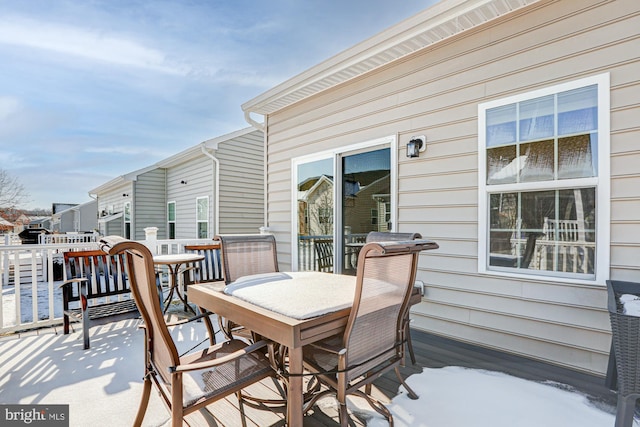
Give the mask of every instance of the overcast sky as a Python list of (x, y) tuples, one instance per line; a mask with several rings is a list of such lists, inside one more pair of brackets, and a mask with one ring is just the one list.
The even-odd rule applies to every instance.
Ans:
[(21, 208), (50, 208), (52, 203), (83, 203), (90, 200), (88, 191), (116, 177), (147, 166), (205, 140), (247, 127), (240, 105), (276, 85), (430, 6), (436, 0), (253, 0), (176, 0), (162, 1), (140, 0), (1, 0), (0, 8), (0, 167), (19, 179), (30, 195), (30, 201)]

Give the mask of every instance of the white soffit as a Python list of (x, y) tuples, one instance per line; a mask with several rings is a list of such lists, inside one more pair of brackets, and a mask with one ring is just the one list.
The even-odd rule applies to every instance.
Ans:
[(431, 46), (451, 37), (540, 1), (541, 0), (444, 0), (429, 8), (309, 69), (243, 104), (242, 108), (245, 113), (254, 113), (267, 115), (293, 104), (301, 100), (387, 64), (426, 47)]

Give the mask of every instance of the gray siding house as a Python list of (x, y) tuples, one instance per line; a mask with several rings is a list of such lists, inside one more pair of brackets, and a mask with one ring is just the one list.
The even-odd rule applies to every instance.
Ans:
[(92, 200), (87, 202), (64, 209), (54, 213), (51, 218), (51, 231), (58, 232), (64, 233), (69, 232), (91, 232), (98, 229), (98, 213), (97, 208), (98, 204), (97, 200)]
[(117, 234), (137, 240), (145, 239), (145, 227), (157, 227), (159, 239), (211, 238), (218, 233), (255, 233), (264, 224), (264, 149), (263, 132), (251, 128), (247, 128), (208, 140), (145, 168), (120, 176), (90, 191), (90, 195), (97, 197), (98, 203), (100, 234)]
[[(243, 104), (246, 120), (266, 132), (267, 225), (277, 238), (281, 268), (297, 270), (303, 217), (297, 197), (303, 183), (315, 176), (333, 176), (337, 190), (333, 208), (334, 265), (343, 270), (349, 242), (347, 209), (356, 212), (355, 199), (347, 196), (348, 182), (366, 182), (365, 175), (389, 173), (389, 185), (375, 197), (388, 205), (388, 225), (393, 231), (416, 232), (439, 243), (441, 249), (421, 254), (418, 277), (427, 288), (422, 303), (412, 309), (413, 327), (458, 340), (524, 356), (599, 376), (606, 372), (611, 340), (605, 281), (609, 279), (640, 281), (640, 115), (638, 111), (640, 88), (640, 9), (637, 0), (600, 1), (504, 0), (445, 0), (317, 65)], [(421, 151), (406, 150), (421, 139), (427, 140)]]

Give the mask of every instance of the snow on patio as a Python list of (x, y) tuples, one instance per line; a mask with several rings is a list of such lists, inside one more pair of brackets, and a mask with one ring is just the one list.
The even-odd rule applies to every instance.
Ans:
[[(93, 427), (129, 425), (135, 416), (142, 388), (142, 367), (143, 333), (137, 329), (138, 320), (130, 319), (92, 328), (91, 349), (83, 352), (80, 332), (65, 336), (48, 332), (0, 340), (0, 404), (70, 404), (70, 426), (84, 426), (90, 423)], [(598, 408), (592, 405), (586, 397), (559, 384), (543, 384), (524, 380), (501, 373), (452, 366), (439, 369), (424, 369), (422, 373), (409, 376), (408, 383), (421, 397), (417, 400), (410, 400), (402, 389), (389, 405), (397, 426), (442, 427), (568, 427), (611, 427), (614, 423), (614, 408)], [(175, 328), (174, 334), (181, 349), (189, 349), (206, 337), (202, 323)], [(144, 425), (168, 425), (168, 413), (154, 392)], [(362, 399), (352, 399), (350, 407), (369, 419), (367, 425), (374, 427), (387, 425), (386, 421), (368, 407)], [(322, 399), (318, 405), (335, 405), (334, 399)]]

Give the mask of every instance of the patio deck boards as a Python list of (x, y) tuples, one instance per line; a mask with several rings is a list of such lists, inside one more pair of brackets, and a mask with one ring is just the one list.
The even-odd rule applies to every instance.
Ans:
[[(458, 366), (502, 372), (525, 379), (542, 382), (551, 381), (565, 384), (587, 395), (595, 405), (605, 407), (615, 407), (617, 395), (604, 386), (604, 378), (571, 370), (526, 358), (452, 340), (418, 331), (412, 331), (413, 344), (416, 354), (416, 365), (411, 365), (409, 359), (401, 371), (406, 378), (413, 374), (422, 372), (423, 368), (439, 368), (449, 366)], [(210, 426), (212, 417), (219, 426), (233, 426), (240, 425), (241, 419), (237, 400), (232, 397), (208, 406), (207, 410), (189, 417), (189, 422), (196, 426)], [(321, 400), (329, 403), (315, 406), (305, 417), (305, 426), (314, 427), (334, 426), (339, 425), (337, 410), (331, 401)], [(284, 414), (265, 410), (259, 410), (244, 404), (243, 411), (247, 426), (284, 426)], [(400, 385), (392, 371), (374, 382), (374, 395), (383, 402), (390, 402), (399, 392)], [(277, 395), (271, 379), (267, 379), (249, 389), (250, 393), (264, 397)], [(353, 416), (354, 426), (366, 426), (366, 422)]]
[[(457, 366), (503, 372), (518, 377), (536, 381), (552, 381), (565, 384), (588, 396), (595, 405), (603, 408), (615, 408), (617, 394), (606, 388), (604, 378), (575, 371), (518, 356), (448, 339), (418, 331), (412, 329), (412, 336), (416, 357), (416, 365), (411, 365), (407, 357), (407, 366), (400, 368), (405, 379), (427, 368), (440, 368), (448, 366)], [(102, 386), (87, 382), (92, 376), (84, 370), (78, 370), (76, 366), (83, 366), (85, 357), (90, 356), (95, 366), (114, 360), (112, 352), (125, 343), (129, 346), (134, 342), (141, 346), (141, 332), (136, 329), (137, 321), (132, 319), (106, 324), (101, 327), (94, 325), (96, 347), (86, 351), (82, 351), (78, 332), (73, 336), (54, 335), (49, 331), (34, 331), (18, 334), (25, 340), (25, 351), (30, 357), (17, 365), (13, 359), (14, 349), (19, 355), (21, 346), (12, 347), (11, 354), (5, 353), (12, 361), (6, 378), (22, 378), (41, 368), (32, 358), (33, 348), (40, 349), (33, 335), (42, 335), (43, 341), (48, 343), (44, 352), (65, 353), (64, 364), (59, 361), (57, 378), (63, 380), (56, 386), (46, 384), (31, 386), (29, 393), (38, 395), (40, 399), (50, 398), (56, 394), (57, 387), (68, 386), (74, 374), (80, 390), (90, 390)], [(195, 426), (231, 426), (245, 425), (250, 427), (285, 426), (283, 412), (255, 408), (247, 404), (240, 406), (234, 395), (189, 416), (189, 424)], [(334, 399), (322, 399), (305, 417), (305, 427), (338, 426), (337, 408)], [(374, 396), (388, 404), (399, 392), (399, 384), (392, 371), (374, 382)], [(272, 379), (267, 379), (247, 389), (248, 393), (265, 398), (278, 396)], [(130, 374), (137, 380), (135, 372), (143, 367), (133, 363), (127, 368), (119, 362), (110, 369), (106, 368), (107, 373), (123, 377)], [(168, 419), (169, 414), (155, 395), (158, 404), (147, 414), (150, 419)], [(137, 407), (139, 395), (136, 391), (126, 403), (132, 406), (127, 411), (132, 418)], [(354, 426), (365, 426), (366, 422), (352, 416)], [(19, 337), (9, 336), (2, 339), (12, 341)], [(24, 398), (24, 392), (17, 392), (15, 396)], [(159, 425), (151, 420), (146, 425)]]

